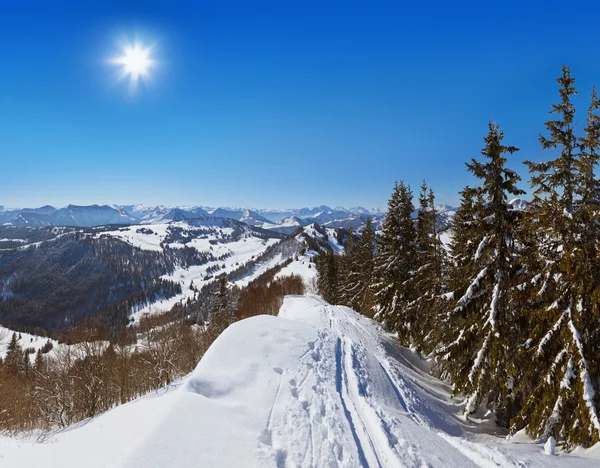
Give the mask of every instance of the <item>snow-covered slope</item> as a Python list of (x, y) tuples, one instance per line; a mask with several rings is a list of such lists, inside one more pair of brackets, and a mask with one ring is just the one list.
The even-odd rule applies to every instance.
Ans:
[(4, 359), (6, 357), (6, 353), (13, 334), (16, 333), (17, 337), (17, 341), (23, 350), (31, 348), (35, 351), (29, 354), (30, 361), (33, 362), (35, 359), (35, 354), (39, 349), (43, 349), (45, 345), (49, 342), (52, 344), (51, 356), (56, 348), (60, 346), (64, 346), (66, 345), (61, 345), (55, 340), (40, 336), (23, 332), (16, 332), (0, 325), (0, 358)]
[[(228, 274), (256, 259), (270, 247), (280, 242), (282, 236), (255, 229), (240, 222), (228, 219), (210, 217), (141, 226), (133, 225), (110, 231), (100, 231), (96, 237), (114, 237), (140, 249), (161, 252), (168, 250), (190, 248), (200, 253), (210, 253), (216, 260), (199, 265), (179, 266), (172, 273), (161, 277), (180, 284), (183, 292), (167, 299), (160, 298), (155, 302), (146, 304), (131, 312), (135, 321), (144, 315), (169, 311), (175, 304), (195, 297), (196, 291), (223, 273)], [(234, 282), (237, 286), (243, 286), (267, 269), (285, 261), (289, 256), (278, 255), (271, 258)]]
[(503, 437), (484, 434), (480, 425), (465, 421), (460, 414), (463, 405), (449, 398), (447, 386), (427, 373), (427, 365), (401, 347), (376, 323), (345, 307), (331, 306), (316, 297), (292, 296), (286, 298), (279, 317), (260, 316), (241, 321), (229, 327), (214, 343), (193, 372), (178, 388), (171, 388), (117, 408), (104, 415), (57, 434), (43, 444), (0, 437), (0, 465), (14, 467), (46, 466), (51, 467), (238, 467), (242, 466), (371, 467), (586, 467), (598, 465), (599, 449), (595, 448), (570, 455), (547, 456), (541, 445), (507, 442)]

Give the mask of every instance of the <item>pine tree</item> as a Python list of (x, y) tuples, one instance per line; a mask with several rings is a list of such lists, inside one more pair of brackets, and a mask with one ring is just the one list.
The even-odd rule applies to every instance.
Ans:
[(34, 370), (38, 372), (42, 371), (44, 366), (44, 358), (42, 354), (41, 349), (38, 349), (36, 353), (36, 357), (34, 363)]
[(332, 304), (337, 304), (339, 301), (339, 294), (338, 261), (333, 252), (330, 251), (319, 256), (317, 260), (317, 266), (318, 276), (317, 285), (319, 293), (326, 301)]
[(357, 262), (359, 270), (359, 276), (354, 290), (355, 292), (354, 301), (357, 305), (355, 309), (365, 314), (370, 314), (374, 305), (371, 287), (374, 269), (374, 258), (375, 244), (374, 246), (375, 237), (370, 217), (368, 218), (362, 232), (357, 244)]
[(430, 353), (435, 343), (435, 333), (431, 333), (436, 329), (437, 313), (441, 304), (441, 296), (443, 285), (442, 273), (443, 269), (443, 248), (437, 230), (437, 217), (435, 207), (435, 199), (432, 191), (424, 180), (419, 197), (419, 210), (417, 215), (416, 232), (416, 269), (413, 281), (417, 297), (412, 306), (411, 340), (419, 352)]
[(599, 277), (597, 184), (593, 171), (597, 163), (599, 103), (593, 91), (584, 138), (577, 139), (574, 127), (575, 108), (570, 98), (577, 93), (569, 68), (565, 66), (559, 79), (560, 103), (552, 106), (551, 114), (557, 115), (556, 119), (546, 122), (547, 136), (539, 136), (543, 150), (556, 150), (558, 154), (556, 158), (540, 163), (526, 162), (532, 175), (532, 185), (535, 189), (534, 198), (527, 214), (528, 233), (534, 245), (535, 262), (528, 288), (526, 307), (531, 320), (530, 333), (525, 345), (530, 354), (523, 384), (523, 393), (528, 395), (519, 418), (514, 421), (513, 432), (525, 426), (528, 433), (534, 437), (563, 437), (566, 449), (575, 445), (589, 446), (599, 440), (600, 430), (597, 402), (597, 394), (600, 371), (598, 324), (600, 317), (600, 281)]
[(504, 407), (510, 411), (510, 399), (514, 369), (511, 335), (518, 311), (514, 308), (513, 291), (517, 276), (514, 241), (515, 217), (508, 204), (507, 195), (518, 195), (523, 193), (516, 185), (520, 178), (515, 172), (505, 167), (506, 161), (505, 154), (519, 151), (515, 147), (502, 145), (503, 134), (497, 125), (490, 123), (482, 154), (486, 159), (482, 162), (473, 159), (466, 167), (476, 177), (482, 181), (480, 187), (464, 189), (463, 194), (464, 205), (459, 211), (452, 253), (456, 263), (450, 284), (459, 288), (455, 290), (455, 300), (450, 304), (446, 326), (448, 346), (443, 350), (443, 366), (451, 378), (455, 392), (463, 392), (469, 396), (465, 411), (468, 415), (475, 412), (482, 402), (489, 402), (498, 415)]
[(378, 253), (375, 260), (375, 272), (376, 279), (373, 286), (375, 318), (383, 322), (392, 330), (397, 332), (402, 342), (407, 343), (410, 338), (410, 317), (404, 315), (414, 299), (414, 290), (410, 280), (414, 274), (415, 258), (415, 228), (412, 216), (414, 209), (410, 187), (401, 182), (395, 184), (394, 190), (388, 204), (388, 210), (383, 225), (383, 232), (378, 241)]
[(349, 229), (344, 246), (344, 254), (339, 263), (340, 265), (338, 275), (340, 303), (364, 314), (370, 314), (373, 306), (373, 300), (371, 292), (371, 282), (373, 274), (374, 262), (374, 235), (372, 227), (371, 220), (367, 219), (360, 237), (355, 237)]
[(344, 249), (344, 253), (338, 262), (339, 266), (338, 277), (338, 302), (351, 308), (357, 310), (358, 305), (355, 297), (360, 275), (360, 267), (358, 261), (358, 247), (356, 239), (351, 229), (348, 229), (345, 236)]
[(12, 371), (16, 372), (22, 370), (23, 366), (23, 354), (24, 354), (20, 345), (18, 342), (17, 334), (14, 332), (8, 345), (6, 354), (5, 359), (5, 363)]

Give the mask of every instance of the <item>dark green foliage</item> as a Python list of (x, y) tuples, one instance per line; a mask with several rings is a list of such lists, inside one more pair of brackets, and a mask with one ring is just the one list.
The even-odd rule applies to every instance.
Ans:
[(419, 196), (419, 209), (416, 222), (416, 250), (415, 255), (416, 261), (415, 270), (412, 281), (416, 295), (416, 299), (407, 309), (410, 325), (410, 341), (418, 351), (427, 354), (432, 351), (438, 338), (435, 333), (438, 311), (442, 303), (441, 295), (446, 284), (443, 277), (445, 253), (439, 237), (435, 204), (435, 198), (432, 190), (423, 182)]
[(514, 329), (521, 313), (515, 306), (513, 292), (517, 276), (515, 237), (517, 218), (508, 205), (508, 195), (519, 195), (525, 192), (516, 187), (519, 177), (515, 172), (505, 167), (506, 161), (504, 154), (518, 151), (516, 147), (502, 145), (503, 134), (497, 125), (490, 123), (482, 155), (486, 158), (482, 163), (474, 159), (466, 167), (482, 182), (477, 188), (466, 188), (463, 192), (463, 204), (458, 214), (452, 253), (455, 263), (449, 283), (456, 288), (453, 292), (454, 300), (448, 302), (445, 341), (447, 345), (439, 351), (442, 356), (442, 367), (451, 378), (455, 392), (462, 392), (469, 396), (465, 411), (473, 414), (484, 400), (499, 414), (504, 408), (511, 412), (512, 383), (515, 376), (514, 353), (511, 348), (514, 341)]
[(8, 345), (5, 358), (4, 363), (12, 372), (17, 372), (23, 369), (23, 363), (24, 355), (28, 360), (28, 355), (22, 352), (22, 348), (18, 341), (17, 334), (13, 333), (11, 337), (11, 340)]
[(528, 252), (529, 280), (522, 298), (522, 306), (530, 320), (528, 337), (525, 343), (529, 357), (523, 360), (525, 376), (521, 385), (523, 393), (527, 395), (523, 409), (513, 425), (513, 431), (525, 427), (533, 437), (555, 437), (564, 439), (566, 448), (576, 445), (590, 446), (599, 440), (598, 396), (600, 373), (600, 339), (598, 325), (600, 318), (600, 258), (598, 250), (600, 239), (598, 204), (598, 182), (593, 173), (598, 161), (599, 133), (598, 101), (594, 90), (583, 137), (577, 138), (574, 124), (575, 108), (570, 98), (577, 93), (569, 69), (564, 67), (559, 82), (560, 103), (552, 106), (551, 114), (557, 117), (545, 123), (549, 136), (539, 136), (542, 147), (558, 156), (545, 162), (528, 162), (535, 197), (526, 216), (528, 237), (532, 248)]
[(329, 250), (328, 252), (319, 256), (317, 260), (318, 282), (317, 286), (320, 294), (326, 301), (332, 304), (337, 304), (339, 301), (339, 282), (338, 275), (340, 259)]
[(375, 260), (373, 290), (375, 305), (375, 317), (384, 323), (392, 330), (397, 331), (402, 341), (406, 342), (410, 334), (410, 317), (405, 316), (406, 308), (415, 300), (415, 290), (410, 281), (415, 269), (416, 235), (414, 222), (412, 215), (414, 208), (411, 188), (401, 182), (395, 185), (394, 190), (388, 204), (388, 210), (383, 225), (383, 231), (377, 242), (378, 255)]

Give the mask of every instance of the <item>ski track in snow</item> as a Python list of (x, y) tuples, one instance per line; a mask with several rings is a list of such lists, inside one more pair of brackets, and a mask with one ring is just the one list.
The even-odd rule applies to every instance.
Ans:
[[(451, 404), (447, 406), (426, 396), (447, 396), (435, 391), (422, 382), (423, 378), (436, 382), (434, 378), (400, 364), (390, 351), (394, 346), (393, 339), (378, 326), (345, 307), (321, 303), (305, 307), (306, 311), (319, 309), (319, 338), (299, 360), (300, 365), (293, 371), (286, 371), (292, 383), (296, 382), (295, 376), (307, 368), (303, 383), (312, 372), (316, 381), (326, 382), (335, 376), (335, 392), (324, 392), (316, 385), (299, 394), (295, 386), (290, 386), (294, 398), (304, 397), (306, 413), (300, 425), (293, 405), (276, 416), (277, 429), (271, 441), (277, 451), (276, 466), (442, 467), (455, 466), (506, 467), (551, 466), (559, 458), (534, 460), (511, 453), (512, 444), (503, 444), (501, 439), (495, 443), (506, 446), (509, 450), (502, 450), (497, 446), (471, 440), (476, 434), (468, 434), (468, 424), (457, 412), (453, 414)], [(314, 439), (312, 443), (313, 457), (305, 458), (305, 451), (297, 450), (294, 438), (298, 437), (299, 428), (306, 424), (312, 439), (323, 422), (326, 411), (315, 419), (311, 408), (337, 409), (337, 414), (328, 418), (335, 420), (341, 433), (334, 440), (354, 441), (353, 446), (340, 452), (338, 442), (324, 444), (318, 440), (320, 457), (314, 458)], [(320, 355), (315, 349), (327, 349), (329, 355), (335, 355), (335, 370), (331, 369), (332, 358), (326, 366), (318, 364)], [(564, 456), (559, 466), (571, 466), (576, 460), (589, 466), (592, 462)], [(287, 309), (294, 309), (289, 303), (308, 299), (289, 297)], [(300, 313), (292, 312), (292, 318), (302, 320)], [(536, 448), (535, 456), (540, 449), (529, 443), (527, 449)], [(285, 304), (281, 316), (288, 317)], [(273, 407), (281, 406), (276, 400)]]
[(195, 467), (374, 467), (466, 467), (579, 467), (598, 466), (598, 447), (578, 453), (596, 460), (565, 454), (545, 456), (543, 447), (524, 440), (520, 443), (508, 442), (502, 437), (483, 433), (484, 428), (461, 417), (462, 405), (450, 398), (448, 385), (429, 375), (426, 363), (401, 346), (377, 323), (345, 307), (329, 305), (316, 296), (287, 296), (278, 317), (260, 316), (241, 321), (229, 327), (215, 342), (194, 370), (177, 389), (160, 396), (142, 398), (53, 436), (50, 443), (36, 444), (29, 440), (0, 437), (0, 466), (28, 468), (32, 466), (98, 468), (107, 466), (124, 468)]

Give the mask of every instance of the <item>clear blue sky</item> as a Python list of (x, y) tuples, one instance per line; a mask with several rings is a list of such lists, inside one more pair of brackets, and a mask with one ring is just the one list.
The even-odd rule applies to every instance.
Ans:
[[(529, 183), (522, 159), (541, 159), (537, 136), (557, 95), (556, 81), (562, 62), (570, 65), (577, 80), (582, 121), (592, 84), (600, 84), (599, 2), (532, 1), (474, 2), (399, 2), (257, 1), (135, 2), (107, 0), (67, 2), (3, 2), (0, 18), (0, 206), (23, 206), (108, 203), (231, 205), (280, 207), (322, 204), (384, 206), (395, 180), (404, 179), (416, 189), (423, 177), (435, 188), (439, 201), (457, 202), (457, 191), (471, 181), (462, 163), (479, 154), (489, 119), (495, 119), (506, 132), (506, 142), (522, 148), (509, 162)], [(155, 43), (153, 80), (129, 97), (125, 83), (115, 81), (115, 67), (106, 61), (119, 53), (117, 41), (125, 35)]]

